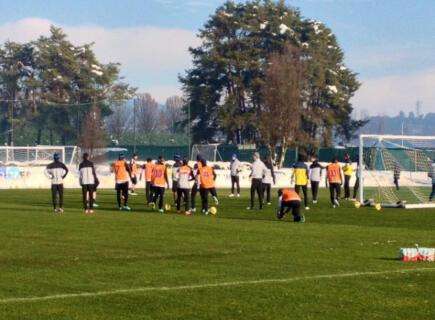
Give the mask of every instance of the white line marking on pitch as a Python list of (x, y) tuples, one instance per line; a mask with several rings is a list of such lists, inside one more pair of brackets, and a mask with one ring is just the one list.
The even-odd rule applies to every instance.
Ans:
[(112, 295), (157, 291), (166, 291), (187, 290), (202, 289), (206, 288), (238, 286), (274, 283), (286, 283), (305, 280), (328, 279), (342, 278), (364, 276), (371, 276), (417, 272), (435, 271), (435, 268), (415, 268), (413, 269), (392, 270), (382, 271), (359, 272), (335, 274), (315, 275), (289, 278), (275, 279), (243, 280), (239, 281), (215, 283), (190, 285), (186, 285), (167, 287), (168, 286), (156, 287), (143, 287), (127, 289), (120, 289), (105, 291), (89, 292), (60, 294), (44, 296), (11, 298), (0, 299), (0, 304), (4, 304), (26, 302), (34, 302), (50, 300), (86, 297), (92, 297)]

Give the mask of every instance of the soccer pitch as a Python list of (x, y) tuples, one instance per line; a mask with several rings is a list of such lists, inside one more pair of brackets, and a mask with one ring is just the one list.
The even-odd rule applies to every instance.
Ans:
[[(115, 210), (115, 193), (110, 190), (100, 190), (98, 200), (100, 207), (92, 217), (82, 214), (80, 190), (66, 190), (65, 215), (55, 216), (51, 211), (49, 190), (9, 190), (0, 192), (0, 276), (0, 319), (289, 319), (435, 319), (435, 263), (404, 263), (397, 260), (399, 248), (413, 245), (435, 247), (435, 210), (412, 210), (386, 209), (380, 212), (370, 208), (355, 209), (349, 202), (336, 209), (330, 208), (326, 191), (322, 190), (321, 202), (305, 213), (307, 222), (295, 225), (288, 216), (284, 221), (275, 221), (275, 203), (261, 211), (245, 211), (249, 199), (246, 191), (240, 199), (228, 199), (228, 190), (221, 190), (217, 217), (197, 215), (188, 217), (172, 214), (158, 214), (143, 206), (144, 196), (131, 197), (132, 214)], [(173, 195), (167, 192), (167, 203)]]

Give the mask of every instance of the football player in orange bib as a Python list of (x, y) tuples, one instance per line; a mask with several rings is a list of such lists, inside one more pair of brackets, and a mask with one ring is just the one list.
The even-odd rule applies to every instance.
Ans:
[(211, 194), (214, 200), (216, 205), (219, 203), (216, 190), (215, 185), (216, 174), (212, 166), (207, 165), (207, 160), (203, 159), (200, 160), (201, 165), (198, 169), (199, 180), (200, 188), (200, 192), (202, 203), (202, 213), (208, 215), (208, 195)]
[(168, 178), (167, 169), (162, 156), (159, 156), (157, 163), (154, 165), (151, 178), (152, 186), (154, 195), (153, 198), (153, 203), (156, 204), (158, 199), (159, 200), (158, 204), (159, 212), (162, 213), (164, 212), (163, 207), (165, 188), (169, 185)]
[(135, 188), (138, 182), (139, 171), (139, 167), (137, 163), (138, 157), (138, 155), (137, 154), (133, 154), (133, 156), (130, 162), (131, 181), (132, 183), (130, 187), (130, 195), (135, 196), (138, 194), (135, 192)]
[[(130, 207), (128, 207), (128, 200), (129, 180), (131, 179), (131, 175), (130, 168), (128, 164), (125, 160), (124, 154), (120, 153), (117, 161), (112, 164), (112, 171), (115, 175), (115, 187), (117, 194), (117, 202), (119, 210), (127, 211), (131, 211)], [(121, 200), (123, 200), (123, 204), (121, 204)]]
[(146, 204), (148, 205), (152, 202), (153, 198), (151, 181), (152, 177), (152, 172), (154, 165), (151, 158), (147, 158), (146, 162), (143, 166), (142, 168), (141, 179), (143, 174), (144, 175), (145, 181), (145, 186)]
[(281, 220), (288, 212), (292, 212), (294, 222), (305, 222), (304, 216), (300, 214), (301, 200), (300, 196), (295, 190), (290, 188), (285, 188), (287, 189), (282, 189), (278, 190), (279, 202), (279, 208), (277, 212), (277, 218)]
[(177, 173), (177, 183), (178, 181), (177, 194), (176, 205), (178, 213), (181, 213), (181, 200), (184, 199), (184, 209), (185, 209), (184, 213), (187, 215), (191, 215), (191, 211), (189, 209), (189, 204), (190, 206), (189, 200), (190, 186), (191, 182), (194, 178), (192, 168), (188, 166), (188, 160), (183, 158), (181, 165), (178, 169), (176, 175)]
[(198, 182), (199, 176), (199, 170), (201, 167), (202, 166), (201, 161), (201, 156), (198, 154), (196, 158), (197, 161), (193, 169), (193, 173), (195, 180), (194, 178), (194, 183), (191, 190), (191, 211), (192, 213), (196, 212), (196, 196), (198, 192), (199, 188), (199, 180)]
[(338, 200), (340, 196), (341, 190), (341, 186), (343, 182), (343, 173), (337, 157), (333, 157), (332, 161), (326, 168), (326, 184), (329, 185), (330, 195), (330, 200), (334, 208), (340, 205)]

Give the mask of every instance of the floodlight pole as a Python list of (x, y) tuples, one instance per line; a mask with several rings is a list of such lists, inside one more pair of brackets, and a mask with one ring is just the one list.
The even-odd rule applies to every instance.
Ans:
[(364, 170), (363, 159), (364, 159), (363, 155), (364, 149), (364, 136), (362, 135), (360, 135), (359, 140), (359, 166), (358, 170), (359, 176), (359, 193), (360, 203), (363, 204), (364, 202), (364, 193), (363, 195), (364, 189), (363, 183), (364, 177), (363, 179)]
[(133, 152), (136, 153), (136, 119), (136, 115), (137, 99), (134, 99), (133, 106)]
[(188, 156), (191, 161), (191, 115), (190, 104), (188, 104), (188, 150)]

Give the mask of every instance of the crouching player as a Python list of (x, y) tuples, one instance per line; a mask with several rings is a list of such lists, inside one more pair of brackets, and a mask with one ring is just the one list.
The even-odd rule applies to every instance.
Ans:
[(277, 218), (282, 219), (285, 215), (287, 213), (291, 211), (293, 216), (294, 222), (301, 222), (301, 223), (305, 222), (305, 217), (300, 214), (301, 203), (301, 199), (298, 193), (293, 189), (281, 189), (278, 191), (279, 201), (279, 208), (277, 211)]

